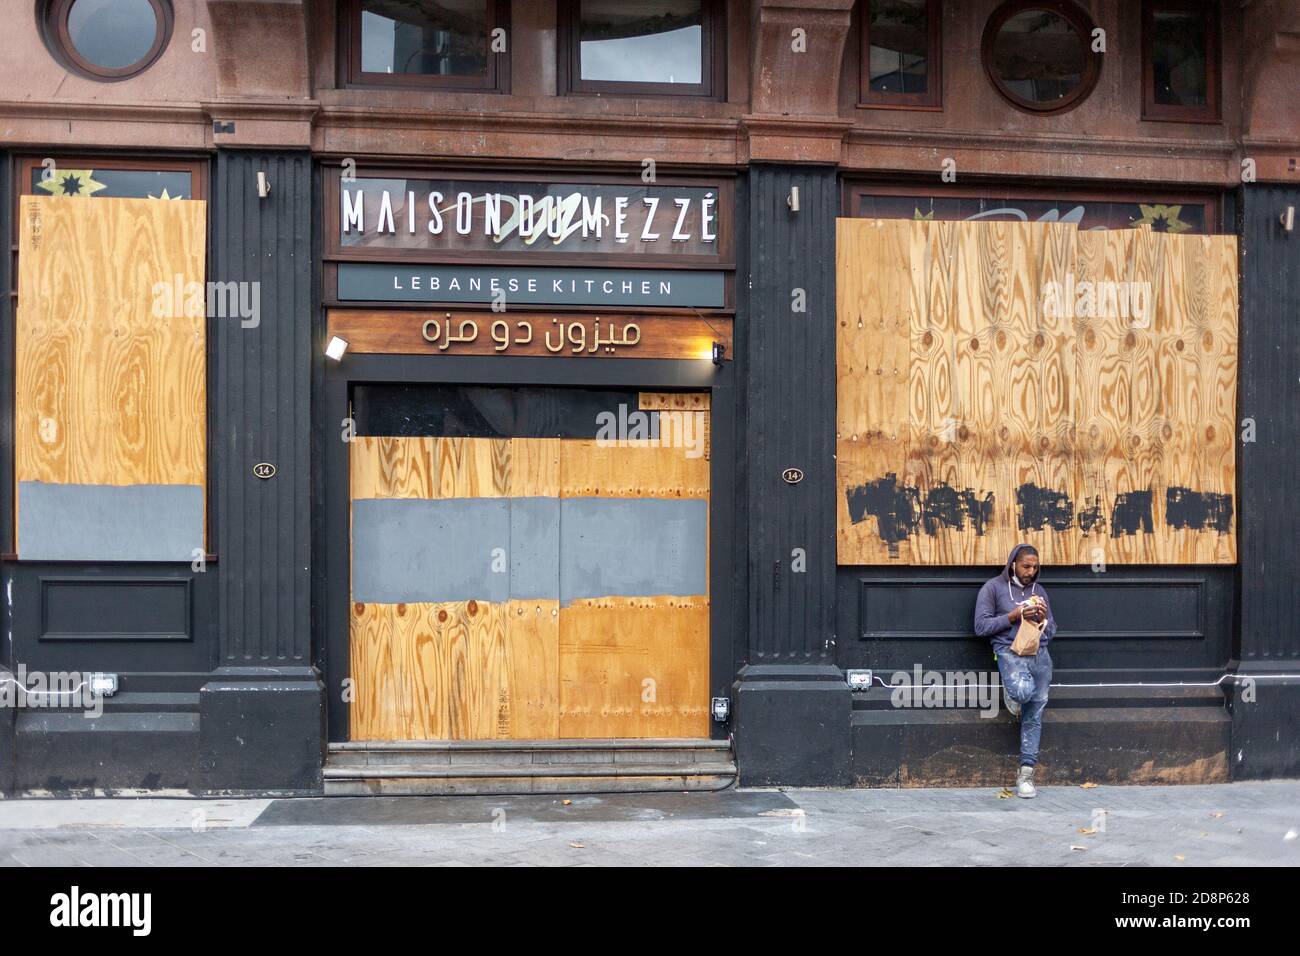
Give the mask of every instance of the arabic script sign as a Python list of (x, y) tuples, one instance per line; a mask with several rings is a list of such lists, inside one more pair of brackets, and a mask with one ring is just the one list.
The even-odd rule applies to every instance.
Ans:
[(729, 349), (733, 341), (731, 319), (644, 315), (593, 315), (583, 314), (495, 315), (489, 312), (438, 312), (372, 311), (346, 309), (329, 311), (328, 334), (346, 339), (349, 353), (460, 355), (510, 355), (579, 358), (665, 358), (711, 360), (713, 343), (717, 342)]
[(625, 184), (357, 177), (339, 182), (337, 230), (334, 237), (339, 253), (373, 250), (434, 254), (441, 252), (514, 252), (544, 254), (672, 255), (698, 259), (722, 256), (720, 240), (729, 211), (720, 186), (642, 184), (633, 177)]

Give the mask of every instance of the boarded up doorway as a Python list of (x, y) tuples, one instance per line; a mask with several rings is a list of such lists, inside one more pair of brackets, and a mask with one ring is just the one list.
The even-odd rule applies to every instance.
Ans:
[(351, 740), (438, 740), (704, 737), (708, 735), (709, 639), (708, 544), (709, 517), (708, 400), (707, 394), (617, 392), (577, 389), (359, 385), (353, 395), (357, 435), (351, 445)]

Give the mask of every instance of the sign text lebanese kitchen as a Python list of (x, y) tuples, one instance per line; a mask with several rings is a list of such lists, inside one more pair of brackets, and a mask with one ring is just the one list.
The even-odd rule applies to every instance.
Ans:
[(438, 252), (493, 252), (532, 253), (543, 259), (548, 254), (601, 254), (613, 257), (635, 257), (639, 255), (675, 255), (701, 262), (727, 255), (721, 242), (731, 191), (720, 186), (542, 182), (358, 177), (338, 184), (337, 252), (345, 259), (349, 251), (384, 250), (401, 253), (397, 259)]
[(490, 304), (507, 307), (514, 304), (574, 306), (578, 305), (722, 308), (725, 301), (725, 286), (723, 272), (696, 270), (555, 268), (518, 266), (411, 265), (343, 262), (338, 265), (338, 297), (340, 301), (382, 301)]

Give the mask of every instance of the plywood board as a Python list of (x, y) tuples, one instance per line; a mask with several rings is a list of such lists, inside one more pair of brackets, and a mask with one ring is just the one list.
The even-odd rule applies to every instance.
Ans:
[[(664, 508), (703, 508), (704, 570), (688, 589), (704, 593), (680, 595), (562, 597), (559, 567), (564, 564), (563, 519), (555, 545), (555, 591), (563, 599), (427, 601), (404, 604), (353, 602), (351, 626), (354, 697), (351, 732), (353, 739), (540, 739), (560, 737), (649, 737), (708, 736), (709, 616), (707, 569), (708, 462), (688, 445), (543, 439), (362, 438), (354, 440), (351, 450), (354, 511), (364, 499), (510, 499), (489, 505), (528, 510), (553, 498), (559, 505)], [(518, 582), (515, 553), (510, 554), (510, 586)], [(682, 413), (707, 422), (707, 410), (681, 409)], [(571, 517), (575, 535), (594, 536)], [(522, 536), (512, 533), (510, 551), (519, 552)], [(644, 501), (565, 501), (561, 499), (640, 499)], [(635, 535), (624, 535), (618, 542), (635, 549)]]
[(562, 444), (561, 493), (562, 497), (612, 497), (707, 498), (709, 486), (709, 461), (704, 455), (704, 430), (709, 415), (706, 411), (685, 412), (683, 438), (681, 443), (662, 431), (666, 441), (673, 442), (665, 446), (656, 441), (635, 439), (615, 444), (596, 439), (566, 440)]
[(354, 604), (352, 616), (352, 673), (356, 694), (351, 705), (351, 738), (355, 740), (467, 740), (547, 738), (557, 736), (559, 708), (558, 605), (555, 601), (467, 602), (392, 604)]
[[(1030, 541), (1053, 563), (1230, 563), (1236, 559), (1232, 529), (1236, 354), (1236, 246), (1234, 237), (1157, 235), (1148, 229), (1080, 233), (1074, 225), (1055, 223), (839, 220), (837, 236), (837, 359), (838, 559), (841, 564), (998, 564), (1021, 539)], [(905, 347), (906, 389), (900, 390), (888, 374)], [(906, 284), (906, 329), (890, 317), (904, 312), (899, 286)]]
[(905, 489), (904, 463), (898, 453), (908, 447), (908, 375), (914, 275), (910, 272), (912, 231), (905, 221), (872, 220), (866, 228), (856, 228), (853, 220), (837, 221), (837, 395), (837, 470), (839, 475), (837, 552), (844, 563), (861, 554), (871, 562), (909, 559), (912, 504)]
[(560, 736), (568, 738), (631, 737), (708, 737), (709, 686), (708, 601), (702, 596), (695, 598), (610, 598), (578, 602), (561, 610), (560, 665)]
[(15, 473), (17, 481), (91, 485), (205, 485), (206, 476), (205, 234), (205, 202), (23, 196), (20, 203), (19, 290), (16, 332), (15, 426)]

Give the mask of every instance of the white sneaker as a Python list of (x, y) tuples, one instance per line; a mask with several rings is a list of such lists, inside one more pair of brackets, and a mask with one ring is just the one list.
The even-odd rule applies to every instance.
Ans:
[(1021, 707), (1020, 703), (1011, 698), (1004, 687), (1003, 699), (1006, 709), (1013, 717), (1019, 717), (1021, 712)]
[(1017, 796), (1023, 798), (1032, 798), (1037, 796), (1037, 791), (1032, 779), (1034, 768), (1030, 766), (1020, 766), (1017, 782)]

